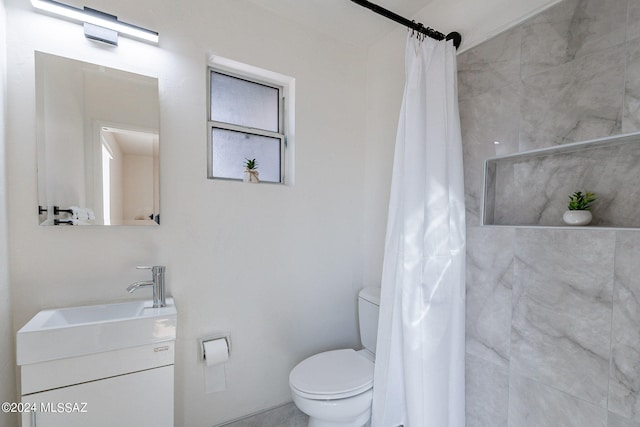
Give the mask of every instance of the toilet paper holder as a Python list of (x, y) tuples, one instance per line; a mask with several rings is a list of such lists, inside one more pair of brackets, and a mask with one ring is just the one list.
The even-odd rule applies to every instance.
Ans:
[(224, 338), (226, 340), (228, 352), (230, 358), (232, 348), (231, 344), (230, 333), (218, 333), (216, 334), (209, 335), (202, 337), (198, 338), (198, 345), (199, 351), (198, 353), (199, 361), (204, 361), (206, 356), (205, 352), (204, 347), (205, 342), (212, 341)]

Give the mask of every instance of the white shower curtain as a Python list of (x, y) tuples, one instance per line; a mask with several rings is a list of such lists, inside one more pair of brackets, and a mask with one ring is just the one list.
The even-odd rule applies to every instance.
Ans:
[(384, 258), (380, 315), (375, 368), (372, 426), (377, 427), (461, 427), (465, 425), (465, 382), (464, 378), (465, 318), (465, 217), (461, 138), (457, 97), (455, 49), (451, 41), (419, 40), (409, 35), (406, 48), (406, 81), (397, 134)]

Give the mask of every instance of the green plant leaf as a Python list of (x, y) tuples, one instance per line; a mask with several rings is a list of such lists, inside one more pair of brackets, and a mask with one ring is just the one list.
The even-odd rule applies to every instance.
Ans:
[(244, 165), (247, 170), (253, 170), (257, 169), (258, 165), (258, 164), (255, 159), (256, 158), (252, 159), (245, 158), (245, 160)]
[(569, 198), (568, 210), (590, 210), (592, 203), (597, 200), (595, 193), (586, 191), (584, 195), (581, 191), (577, 191), (570, 195)]

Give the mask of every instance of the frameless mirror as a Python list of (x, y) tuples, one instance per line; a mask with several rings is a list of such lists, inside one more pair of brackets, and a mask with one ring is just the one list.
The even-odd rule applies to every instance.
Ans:
[(36, 83), (37, 142), (39, 220), (41, 225), (158, 225), (160, 220), (159, 183), (159, 100), (157, 79), (124, 71), (40, 52), (36, 52), (35, 61)]

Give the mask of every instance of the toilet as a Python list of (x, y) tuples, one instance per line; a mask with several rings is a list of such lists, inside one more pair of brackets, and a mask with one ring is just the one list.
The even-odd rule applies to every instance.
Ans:
[(358, 351), (351, 349), (342, 349), (319, 353), (300, 362), (290, 373), (289, 380), (294, 402), (299, 409), (310, 417), (308, 427), (361, 427), (368, 424), (371, 417), (371, 408), (373, 393), (373, 384), (374, 366), (380, 298), (380, 288), (366, 287), (359, 292), (358, 301), (358, 311), (360, 332), (363, 349)]

